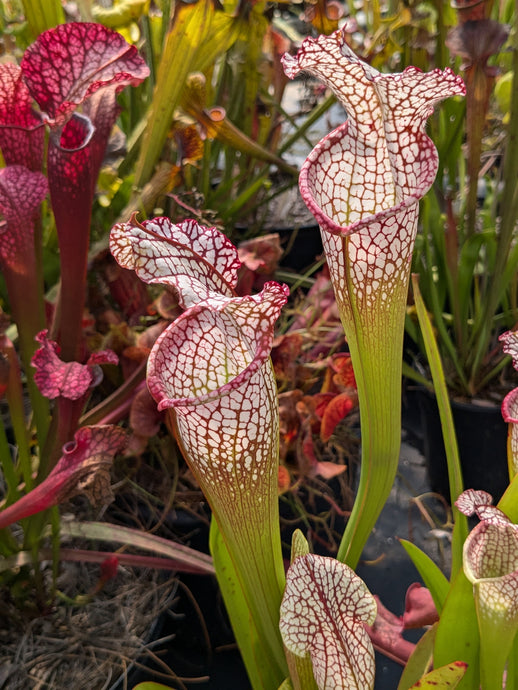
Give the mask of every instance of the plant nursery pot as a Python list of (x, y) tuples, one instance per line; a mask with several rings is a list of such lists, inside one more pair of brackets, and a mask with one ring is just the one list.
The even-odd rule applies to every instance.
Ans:
[[(507, 445), (507, 425), (502, 418), (500, 406), (492, 404), (480, 404), (451, 401), (452, 412), (456, 433), (463, 478), (464, 488), (482, 489), (490, 493), (496, 504), (508, 486)], [(417, 397), (420, 410), (424, 454), (427, 464), (431, 489), (440, 494), (450, 501), (450, 496), (446, 457), (438, 408), (435, 396), (424, 388), (418, 388)]]
[(280, 261), (281, 266), (295, 271), (301, 273), (312, 265), (323, 252), (320, 230), (318, 224), (310, 224), (297, 227), (287, 227), (275, 228), (272, 232), (279, 233), (281, 244), (285, 252)]

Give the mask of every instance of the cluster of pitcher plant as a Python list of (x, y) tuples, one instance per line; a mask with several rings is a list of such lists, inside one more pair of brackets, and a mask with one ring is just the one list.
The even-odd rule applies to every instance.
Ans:
[[(322, 79), (344, 105), (349, 119), (317, 145), (302, 168), (299, 189), (320, 226), (324, 249), (354, 369), (361, 416), (362, 463), (358, 492), (336, 559), (313, 555), (300, 531), (293, 535), (291, 563), (286, 573), (282, 556), (278, 506), (279, 426), (277, 391), (270, 357), (276, 320), (288, 298), (288, 287), (269, 280), (258, 294), (237, 294), (239, 252), (221, 231), (190, 221), (176, 222), (164, 217), (139, 221), (137, 213), (112, 227), (109, 249), (122, 268), (133, 270), (144, 283), (166, 286), (175, 296), (182, 312), (158, 337), (148, 358), (147, 386), (212, 509), (211, 559), (177, 545), (98, 523), (60, 523), (54, 507), (79, 491), (100, 502), (108, 499), (110, 462), (126, 441), (122, 427), (105, 423), (77, 428), (87, 400), (100, 378), (102, 366), (116, 363), (114, 352), (87, 352), (82, 331), (90, 215), (96, 180), (112, 126), (118, 113), (116, 95), (123, 87), (138, 85), (149, 73), (143, 59), (121, 36), (97, 24), (73, 23), (43, 33), (26, 52), (21, 65), (0, 64), (0, 144), (6, 165), (0, 171), (0, 255), (33, 412), (39, 450), (37, 465), (23, 417), (22, 387), (14, 347), (2, 329), (2, 383), (11, 410), (18, 456), (12, 458), (6, 438), (0, 438), (6, 493), (0, 514), (2, 570), (39, 561), (41, 538), (48, 533), (137, 542), (199, 573), (215, 571), (253, 690), (348, 688), (372, 689), (375, 676), (373, 642), (384, 647), (376, 633), (377, 602), (354, 570), (393, 484), (399, 459), (402, 343), (412, 253), (417, 230), (419, 202), (434, 181), (438, 166), (437, 151), (423, 129), (438, 102), (465, 93), (464, 82), (449, 69), (424, 73), (415, 68), (386, 76), (360, 60), (348, 47), (342, 32), (305, 40), (296, 57), (285, 55), (284, 70), (291, 79), (302, 70)], [(407, 661), (399, 688), (450, 687), (492, 690), (518, 687), (518, 652), (514, 639), (518, 624), (518, 485), (514, 480), (496, 508), (487, 493), (463, 490), (441, 365), (415, 279), (414, 294), (445, 430), (455, 519), (450, 580), (417, 547), (403, 543), (429, 590), (435, 620)], [(59, 239), (62, 287), (51, 315), (45, 313), (41, 267), (41, 204), (49, 191)], [(503, 403), (504, 418), (510, 423), (509, 472), (512, 481), (518, 471), (518, 388)], [(518, 334), (502, 335), (504, 349), (518, 366)], [(8, 526), (23, 518), (23, 544), (18, 543)], [(477, 514), (480, 523), (468, 534), (466, 515)]]
[[(125, 429), (112, 423), (101, 412), (99, 425), (79, 424), (85, 406), (103, 377), (102, 365), (116, 365), (118, 358), (112, 350), (88, 352), (83, 324), (85, 304), (91, 214), (98, 175), (113, 125), (119, 113), (117, 94), (127, 86), (137, 86), (149, 75), (149, 69), (135, 47), (128, 44), (120, 34), (94, 23), (69, 23), (43, 33), (24, 53), (21, 65), (11, 62), (0, 63), (0, 147), (5, 165), (0, 170), (0, 265), (7, 289), (11, 315), (16, 328), (17, 350), (11, 341), (8, 318), (2, 313), (0, 335), (2, 392), (8, 403), (15, 444), (11, 446), (2, 424), (0, 442), (5, 494), (0, 518), (2, 569), (8, 579), (10, 569), (30, 562), (35, 566), (36, 603), (44, 609), (47, 599), (37, 563), (49, 557), (41, 547), (43, 536), (51, 530), (56, 548), (59, 520), (56, 505), (80, 492), (101, 503), (111, 494), (109, 469), (114, 456), (126, 446)], [(59, 242), (61, 277), (59, 296), (54, 304), (46, 300), (42, 260), (44, 217), (42, 206), (48, 194)], [(212, 565), (195, 553), (193, 569), (212, 572)], [(15, 538), (6, 527), (22, 519), (22, 538)], [(33, 422), (26, 426), (24, 394), (28, 391)], [(101, 525), (89, 527), (100, 530), (99, 539), (110, 540)], [(161, 553), (171, 556), (171, 546), (167, 544), (160, 546)], [(115, 541), (129, 539), (121, 533), (112, 535)]]

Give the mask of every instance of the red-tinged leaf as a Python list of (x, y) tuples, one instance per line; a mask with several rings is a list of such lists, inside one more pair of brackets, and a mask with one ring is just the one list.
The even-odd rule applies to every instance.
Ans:
[(57, 336), (62, 347), (64, 360), (73, 360), (79, 357), (79, 341), (81, 333), (89, 241), (91, 209), (97, 176), (96, 166), (99, 159), (99, 141), (93, 124), (86, 116), (75, 113), (63, 128), (51, 132), (47, 156), (47, 169), (52, 207), (58, 236), (61, 262), (61, 282), (59, 316)]
[(21, 70), (19, 66), (13, 63), (2, 63), (0, 67), (0, 146), (6, 165), (22, 165), (33, 171), (40, 171), (43, 163), (44, 131), (42, 118), (33, 111), (31, 98), (27, 87), (21, 77)]
[(375, 596), (377, 611), (376, 619), (372, 625), (367, 626), (368, 633), (375, 649), (391, 659), (404, 666), (415, 649), (415, 644), (404, 639), (402, 633), (404, 628), (401, 619), (386, 608), (381, 602), (377, 596)]
[(156, 404), (146, 386), (137, 392), (131, 404), (129, 420), (131, 428), (137, 435), (149, 438), (157, 434), (164, 419), (164, 414), (158, 412)]
[(111, 500), (112, 496), (110, 486), (110, 469), (114, 455), (122, 450), (126, 441), (126, 432), (121, 428), (109, 425), (103, 426), (83, 427), (76, 432), (73, 442), (67, 443), (63, 449), (63, 455), (47, 478), (34, 489), (0, 513), (0, 529), (20, 520), (59, 504), (80, 493), (86, 494), (90, 501), (98, 504)]
[(278, 470), (278, 490), (279, 496), (289, 490), (291, 482), (290, 474), (287, 468), (283, 465), (279, 465)]
[(319, 689), (369, 690), (374, 684), (374, 651), (364, 624), (372, 625), (376, 617), (376, 602), (363, 582), (350, 568), (334, 559), (309, 554), (295, 559), (288, 571), (285, 591), (281, 606), (280, 628), (284, 643), (289, 651), (301, 657), (310, 654), (315, 678)]
[(273, 233), (242, 242), (238, 245), (238, 254), (241, 265), (238, 283), (236, 287), (236, 293), (240, 295), (250, 294), (253, 290), (260, 290), (266, 281), (272, 279), (276, 270), (283, 251), (280, 245), (280, 238), (278, 234)]
[(94, 367), (103, 364), (112, 364), (116, 365), (118, 362), (118, 357), (113, 351), (109, 350), (102, 350), (91, 353), (87, 361), (87, 366)]
[[(335, 396), (334, 393), (324, 393), (320, 392), (313, 395), (308, 395), (304, 397), (304, 401), (306, 408), (311, 414), (316, 416), (321, 421), (329, 405), (333, 400)], [(313, 430), (317, 430), (315, 426)]]
[[(6, 354), (0, 351), (0, 399), (3, 398), (7, 389), (9, 381), (9, 375), (10, 367), (9, 360)], [(1, 344), (1, 337), (0, 342)]]
[(277, 232), (248, 240), (240, 243), (238, 247), (238, 256), (241, 263), (251, 271), (270, 275), (274, 273), (278, 266), (283, 251), (280, 245), (280, 238)]
[(0, 211), (4, 220), (4, 225), (0, 220), (0, 265), (3, 270), (8, 269), (21, 277), (28, 271), (35, 271), (34, 242), (34, 219), (41, 203), (48, 191), (46, 177), (40, 173), (32, 172), (21, 165), (12, 165), (0, 170)]
[(405, 629), (414, 628), (419, 628), (431, 625), (440, 619), (430, 591), (419, 583), (412, 583), (407, 590), (405, 600), (405, 610), (402, 621)]
[[(330, 310), (335, 306), (336, 302), (327, 264), (325, 264), (321, 271), (316, 275), (314, 283), (310, 289), (301, 307), (301, 312), (297, 314), (289, 330), (292, 331), (305, 330), (318, 324), (324, 315), (328, 315)], [(330, 320), (326, 320), (326, 326), (328, 326)], [(338, 320), (338, 315), (336, 314), (334, 319)]]
[(326, 461), (316, 461), (313, 467), (313, 472), (318, 475), (319, 475), (325, 479), (331, 479), (343, 473), (347, 469), (346, 465), (340, 465), (332, 462)]
[(330, 358), (330, 368), (335, 372), (335, 376), (333, 378), (335, 385), (342, 388), (356, 388), (356, 383), (350, 354), (346, 353), (337, 353)]
[(32, 364), (36, 369), (34, 379), (42, 394), (49, 399), (63, 397), (72, 400), (78, 400), (93, 386), (99, 382), (99, 374), (98, 365), (106, 363), (116, 364), (119, 360), (113, 351), (101, 351), (94, 353), (84, 365), (77, 362), (64, 362), (59, 357), (59, 346), (48, 338), (48, 331), (44, 330), (35, 337), (41, 346), (35, 353), (32, 359)]
[(300, 363), (300, 356), (302, 352), (304, 341), (302, 334), (298, 333), (287, 333), (275, 338), (271, 355), (275, 373), (277, 380), (284, 383), (292, 384), (296, 384), (301, 368)]
[(168, 285), (176, 290), (181, 305), (185, 308), (208, 299), (220, 302), (223, 296), (233, 297), (240, 263), (236, 249), (225, 236), (215, 228), (207, 228), (189, 220), (175, 226), (168, 218), (157, 218), (139, 223), (134, 215), (129, 222), (115, 225), (110, 233), (110, 248), (114, 257), (121, 266), (135, 271), (141, 280), (147, 283)]
[(457, 661), (429, 672), (408, 690), (454, 690), (458, 685), (464, 676), (469, 665), (461, 661)]
[(128, 44), (121, 35), (99, 24), (80, 22), (60, 25), (41, 34), (35, 43), (26, 50), (21, 66), (24, 78), (31, 94), (48, 118), (51, 125), (61, 125), (79, 105), (98, 90), (110, 86), (118, 90), (129, 84), (136, 86), (149, 75), (149, 69), (134, 47)]
[(350, 395), (344, 392), (338, 395), (334, 396), (327, 406), (323, 415), (320, 433), (322, 442), (328, 442), (336, 427), (349, 413), (356, 405), (356, 401), (352, 399)]
[(133, 271), (126, 270), (113, 261), (108, 261), (103, 265), (111, 296), (115, 301), (120, 310), (121, 315), (124, 320), (128, 321), (130, 325), (134, 325), (140, 321), (140, 317), (148, 313), (149, 303), (149, 298), (146, 286), (141, 282)]

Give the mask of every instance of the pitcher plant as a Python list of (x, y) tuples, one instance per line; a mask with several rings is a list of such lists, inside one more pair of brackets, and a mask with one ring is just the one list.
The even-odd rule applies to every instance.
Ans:
[(438, 168), (437, 151), (423, 129), (436, 104), (447, 97), (465, 94), (463, 81), (449, 69), (424, 73), (411, 66), (400, 74), (382, 74), (359, 59), (348, 46), (341, 30), (331, 35), (306, 39), (296, 57), (285, 55), (284, 62), (286, 73), (293, 78), (300, 70), (315, 75), (333, 91), (346, 109), (348, 120), (317, 144), (302, 167), (300, 178), (301, 195), (320, 225), (323, 244), (354, 368), (360, 404), (362, 449), (361, 477), (357, 497), (337, 557), (354, 568), (391, 489), (399, 460), (402, 344), (411, 258), (418, 224), (419, 201), (432, 185)]

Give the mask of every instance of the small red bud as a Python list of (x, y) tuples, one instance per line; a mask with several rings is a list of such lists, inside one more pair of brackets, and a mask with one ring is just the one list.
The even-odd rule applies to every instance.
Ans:
[(101, 564), (101, 575), (100, 579), (104, 583), (113, 578), (117, 575), (118, 566), (119, 562), (118, 557), (114, 555), (106, 558)]

